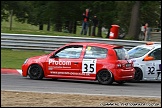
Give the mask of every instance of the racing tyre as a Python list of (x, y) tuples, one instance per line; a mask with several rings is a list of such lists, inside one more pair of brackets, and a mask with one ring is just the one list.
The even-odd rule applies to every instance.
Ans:
[(142, 80), (143, 74), (141, 69), (139, 68), (135, 68), (135, 75), (133, 81), (134, 82), (140, 82), (138, 81)]
[(113, 76), (112, 73), (106, 70), (104, 70), (100, 71), (97, 75), (97, 79), (99, 83), (104, 85), (109, 84), (109, 85), (112, 84), (114, 79), (113, 80)]
[(44, 77), (44, 73), (42, 68), (38, 65), (31, 65), (28, 70), (28, 74), (31, 79), (38, 80), (42, 79)]

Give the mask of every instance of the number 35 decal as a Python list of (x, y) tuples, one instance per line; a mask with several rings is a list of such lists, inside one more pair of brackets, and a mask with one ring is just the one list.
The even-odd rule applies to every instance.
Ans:
[(82, 64), (82, 73), (87, 73), (96, 74), (96, 59), (83, 59)]

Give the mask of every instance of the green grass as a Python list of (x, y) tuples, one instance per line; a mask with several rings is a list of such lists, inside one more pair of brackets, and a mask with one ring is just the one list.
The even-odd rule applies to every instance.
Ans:
[(1, 49), (1, 68), (10, 68), (17, 69), (21, 69), (21, 66), (27, 58), (34, 56), (42, 55), (45, 54), (49, 54), (46, 52), (41, 51), (37, 51), (21, 50), (17, 50), (5, 49)]
[(34, 26), (29, 24), (24, 23), (24, 24), (17, 22), (13, 23), (12, 30), (10, 30), (9, 23), (10, 22), (2, 22), (1, 33), (8, 33), (23, 34), (29, 34), (42, 35), (46, 35), (61, 36), (78, 36), (75, 34), (65, 33), (61, 32), (51, 31), (53, 30), (49, 31), (46, 30), (46, 26), (45, 25), (44, 30), (38, 30), (39, 27), (38, 26)]

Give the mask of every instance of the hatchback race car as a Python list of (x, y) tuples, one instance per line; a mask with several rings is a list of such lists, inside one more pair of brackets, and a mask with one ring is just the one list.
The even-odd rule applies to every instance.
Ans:
[(135, 70), (133, 66), (133, 62), (129, 60), (128, 59), (128, 53), (126, 49), (122, 46), (112, 45), (101, 43), (84, 42), (81, 42), (77, 43), (70, 43), (63, 46), (54, 51), (49, 54), (40, 56), (33, 57), (26, 59), (23, 65), (22, 66), (22, 76), (25, 77), (29, 76), (32, 79), (36, 80), (44, 78), (61, 79), (69, 79), (90, 80), (97, 80), (101, 84), (113, 84), (111, 83), (116, 82), (119, 84), (125, 83), (125, 82), (133, 79), (134, 78)]
[(129, 57), (134, 63), (134, 67), (136, 71), (135, 72), (134, 81), (137, 82), (142, 80), (155, 81), (161, 81), (161, 44), (155, 44), (152, 42), (147, 42), (146, 44), (137, 46), (129, 50), (128, 51)]

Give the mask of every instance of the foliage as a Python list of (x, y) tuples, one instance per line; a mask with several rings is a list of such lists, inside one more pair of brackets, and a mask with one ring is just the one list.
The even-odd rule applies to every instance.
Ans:
[(116, 21), (116, 24), (120, 25), (120, 27), (124, 29), (126, 33), (127, 32), (128, 33), (129, 26), (131, 15), (131, 11), (129, 10), (131, 10), (133, 5), (132, 2), (126, 2), (118, 1), (117, 4), (117, 8), (116, 6), (117, 10), (116, 8), (117, 12), (117, 17), (115, 23)]
[(141, 24), (143, 24), (147, 22), (148, 23), (150, 27), (157, 27), (157, 22), (156, 21), (160, 22), (161, 18), (160, 20), (161, 12), (161, 7), (160, 9), (161, 5), (161, 2), (159, 1), (149, 1), (145, 2), (143, 1), (141, 5), (142, 5), (140, 9), (141, 15), (140, 13), (140, 18)]
[[(70, 30), (76, 31), (75, 28), (75, 24), (77, 21), (77, 25), (81, 25), (82, 18), (82, 14), (85, 9), (88, 8), (90, 9), (91, 17), (96, 14), (99, 20), (98, 30), (100, 31), (101, 27), (105, 27), (109, 30), (112, 24), (117, 24), (128, 33), (129, 27), (130, 29), (130, 24), (132, 8), (135, 5), (133, 4), (137, 1), (1, 1), (1, 23), (4, 19), (5, 20), (7, 21), (10, 14), (11, 10), (13, 10), (13, 15), (17, 17), (16, 18), (15, 20), (23, 23), (26, 22), (33, 25), (37, 25), (41, 26), (43, 31), (43, 25), (48, 25), (47, 27), (47, 31), (49, 31), (50, 27), (52, 27), (54, 31), (62, 32), (62, 28), (63, 29), (65, 25), (69, 25)], [(141, 1), (140, 0), (141, 4), (139, 8), (139, 20), (140, 25), (147, 22), (149, 23), (150, 27), (157, 27), (157, 21), (158, 23), (162, 20), (160, 20), (161, 12), (160, 5), (161, 7), (161, 2), (159, 1)], [(138, 19), (135, 18), (135, 20), (138, 20)]]

